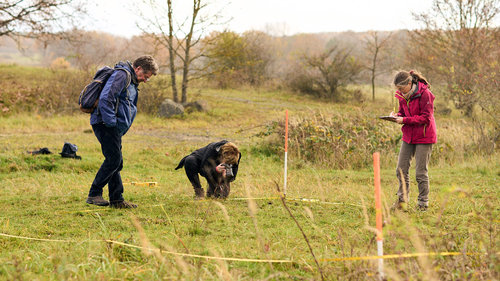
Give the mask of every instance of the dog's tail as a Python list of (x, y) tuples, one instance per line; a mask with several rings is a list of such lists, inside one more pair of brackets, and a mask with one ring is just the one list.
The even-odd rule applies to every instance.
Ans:
[(177, 170), (183, 167), (184, 165), (185, 159), (188, 157), (186, 156), (183, 158), (182, 158), (178, 165), (175, 169), (176, 170)]

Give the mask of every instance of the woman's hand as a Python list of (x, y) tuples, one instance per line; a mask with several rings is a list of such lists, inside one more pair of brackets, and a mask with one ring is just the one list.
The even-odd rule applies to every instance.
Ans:
[(389, 115), (389, 116), (397, 118), (395, 120), (395, 122), (399, 124), (403, 124), (403, 117), (399, 117), (398, 115), (393, 112), (392, 111)]
[(218, 166), (216, 166), (215, 170), (216, 168), (216, 172), (221, 173), (222, 173), (222, 176), (225, 177), (226, 175), (226, 166), (225, 168), (224, 163), (219, 164)]

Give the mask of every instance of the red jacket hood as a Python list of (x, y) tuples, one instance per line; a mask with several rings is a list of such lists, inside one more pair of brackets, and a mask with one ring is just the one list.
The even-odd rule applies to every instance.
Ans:
[[(417, 87), (418, 85), (418, 90), (411, 96), (410, 97), (410, 98), (416, 95), (421, 94), (430, 87), (427, 85), (421, 82), (418, 82)], [(398, 89), (395, 94), (395, 97), (401, 100), (406, 100), (403, 95)], [(429, 91), (429, 92), (434, 98), (434, 95)]]

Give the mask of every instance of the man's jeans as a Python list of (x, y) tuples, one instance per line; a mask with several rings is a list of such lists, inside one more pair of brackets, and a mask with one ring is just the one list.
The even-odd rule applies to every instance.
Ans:
[[(415, 157), (416, 163), (416, 180), (418, 184), (419, 195), (418, 196), (418, 205), (423, 206), (428, 206), (429, 183), (428, 172), (428, 165), (432, 149), (432, 144), (409, 144), (403, 141), (401, 147), (398, 159), (398, 163), (396, 172), (399, 183), (399, 189), (397, 193), (400, 202), (408, 202), (410, 189), (410, 180), (409, 173), (410, 163), (413, 157)], [(404, 185), (401, 177), (402, 172), (404, 179)]]
[(124, 200), (122, 195), (123, 191), (123, 184), (121, 179), (120, 172), (122, 170), (123, 164), (121, 138), (116, 128), (109, 128), (102, 124), (96, 124), (92, 126), (94, 133), (101, 145), (102, 152), (105, 158), (105, 159), (97, 173), (90, 189), (88, 197), (102, 196), (103, 192), (103, 187), (108, 183), (109, 197), (111, 202), (122, 201)]

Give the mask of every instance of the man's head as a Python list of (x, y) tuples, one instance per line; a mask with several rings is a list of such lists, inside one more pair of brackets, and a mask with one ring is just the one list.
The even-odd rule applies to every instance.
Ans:
[(152, 75), (156, 75), (159, 69), (159, 68), (153, 57), (149, 55), (145, 55), (136, 59), (133, 63), (133, 67), (137, 77), (138, 82), (147, 82)]

